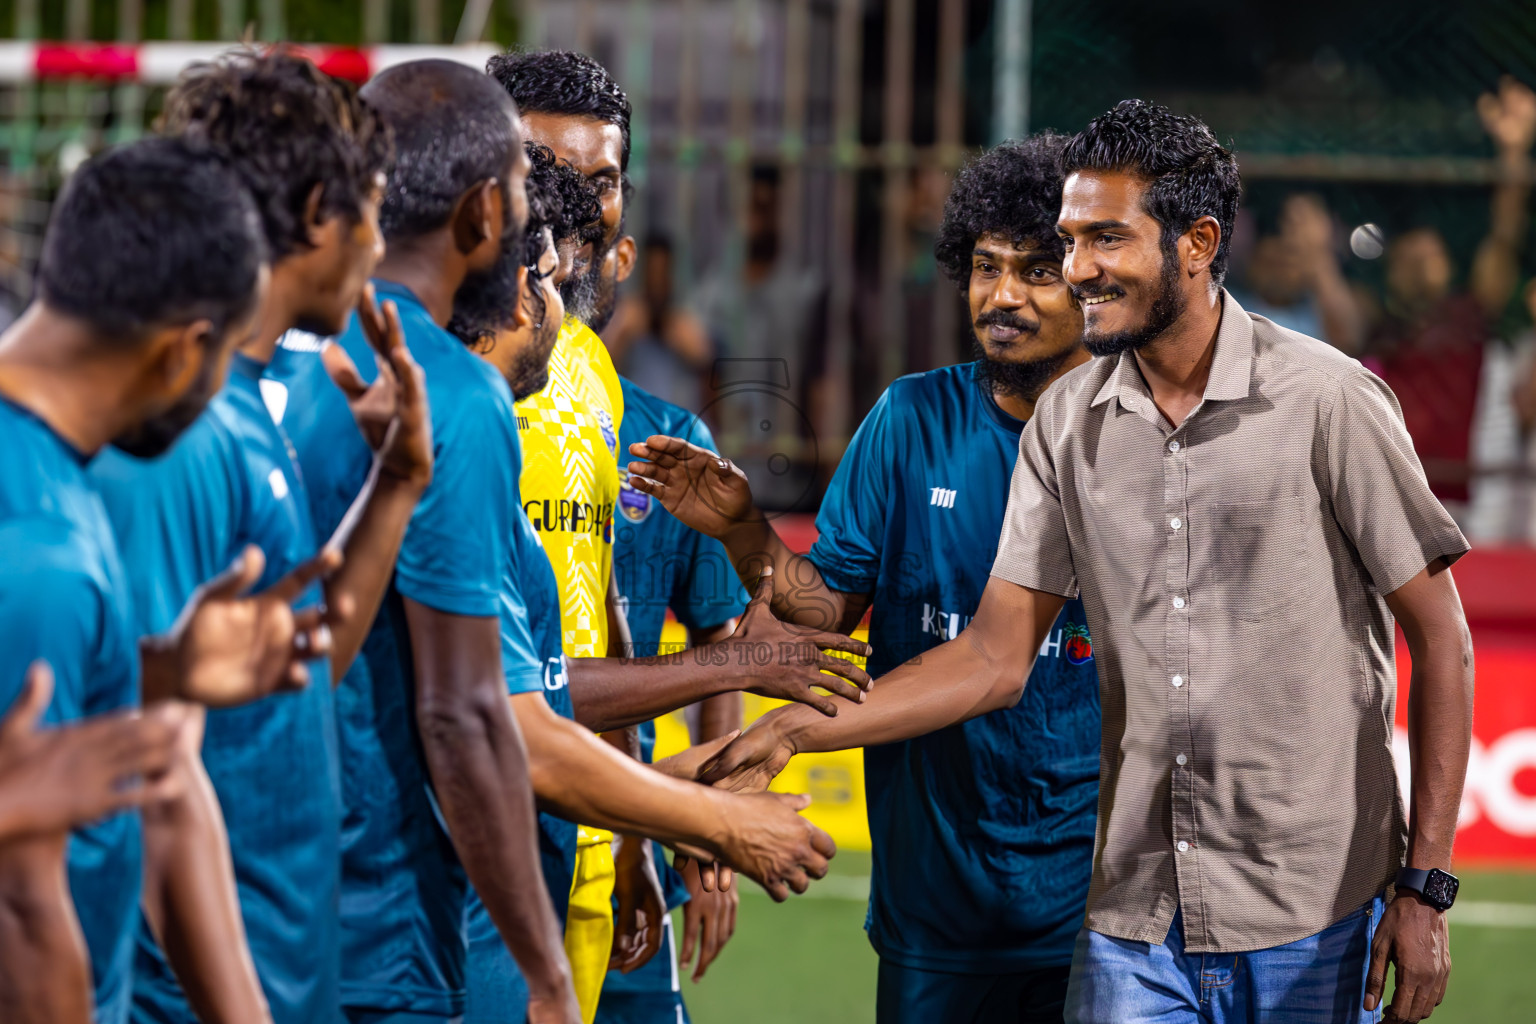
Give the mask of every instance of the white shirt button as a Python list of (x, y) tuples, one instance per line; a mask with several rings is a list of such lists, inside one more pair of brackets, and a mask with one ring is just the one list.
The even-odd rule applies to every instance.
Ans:
[(1176, 845), (1177, 850), (1180, 852), (1187, 852), (1189, 845), (1187, 841), (1180, 840)]
[(1177, 440), (1169, 441), (1168, 448), (1171, 452), (1178, 452), (1181, 448), (1181, 444)]
[(1172, 685), (1176, 688), (1182, 687), (1184, 681), (1181, 675), (1174, 675), (1171, 680)]
[(1175, 517), (1170, 522), (1172, 529), (1176, 530), (1180, 529), (1183, 524), (1181, 518)]
[(1176, 756), (1176, 763), (1181, 766), (1187, 765), (1187, 756), (1181, 753)]
[(1177, 609), (1182, 609), (1185, 605), (1185, 600), (1180, 596), (1175, 596), (1172, 600), (1173, 606)]

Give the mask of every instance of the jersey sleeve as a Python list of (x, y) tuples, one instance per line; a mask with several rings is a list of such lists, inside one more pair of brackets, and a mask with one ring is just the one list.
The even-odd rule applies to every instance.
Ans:
[[(543, 661), (538, 652), (530, 627), (530, 614), (527, 602), (516, 579), (509, 579), (502, 592), (499, 628), (500, 633), (503, 671), (509, 695), (543, 691)], [(522, 576), (521, 565), (517, 575)]]
[(513, 524), (512, 516), (517, 494), (516, 468), (495, 419), (510, 413), (500, 407), (491, 388), (462, 388), (429, 394), (434, 412), (436, 439), (433, 478), (416, 509), (406, 533), (397, 564), (396, 584), (402, 595), (443, 613), (467, 616), (497, 616), (500, 611), (500, 593)]
[(857, 430), (834, 475), (817, 516), (818, 538), (808, 556), (830, 588), (848, 593), (868, 593), (874, 589), (884, 548), (888, 511), (889, 481), (893, 472), (894, 446), (892, 438), (892, 389), (887, 389)]
[[(743, 613), (749, 599), (722, 544), (718, 541), (685, 527), (687, 561), (684, 571), (678, 574), (669, 606), (680, 623), (687, 629), (699, 631), (712, 629)], [(693, 444), (711, 451), (718, 451), (710, 430), (699, 417), (692, 417), (680, 434)]]
[(48, 662), (54, 674), (54, 693), (44, 719), (51, 723), (75, 720), (85, 716), (88, 676), (102, 646), (108, 605), (99, 583), (85, 567), (81, 542), (67, 523), (45, 519), (22, 518), (0, 523), (0, 709), (8, 709), (21, 691), (30, 664), (40, 659)]

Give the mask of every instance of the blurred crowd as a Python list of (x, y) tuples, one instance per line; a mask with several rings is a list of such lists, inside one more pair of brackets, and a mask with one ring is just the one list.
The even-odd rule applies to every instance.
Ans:
[[(1459, 267), (1440, 228), (1426, 223), (1385, 233), (1371, 224), (1350, 229), (1318, 194), (1299, 190), (1286, 197), (1272, 228), (1262, 231), (1246, 211), (1236, 233), (1229, 289), (1244, 307), (1283, 326), (1326, 340), (1367, 363), (1396, 392), (1420, 459), (1437, 494), (1476, 542), (1536, 543), (1536, 279), (1522, 283), (1521, 258), (1530, 226), (1529, 199), (1536, 128), (1536, 92), (1508, 77), (1477, 103), (1477, 114), (1496, 151), (1496, 170), (1483, 237), (1468, 265)], [(677, 294), (672, 242), (661, 233), (642, 240), (639, 269), (606, 336), (621, 372), (663, 399), (700, 411), (773, 502), (788, 508), (807, 488), (793, 471), (822, 422), (827, 380), (827, 285), (816, 273), (779, 257), (780, 189), (776, 168), (762, 167), (752, 172), (740, 264), (705, 271), (688, 296)], [(944, 189), (942, 179), (933, 188), (914, 188), (907, 312), (911, 326), (907, 369), (924, 369), (964, 358), (965, 348), (922, 331), (933, 319), (930, 303), (950, 300), (948, 290), (923, 287), (933, 277), (924, 222), (936, 219)], [(1378, 257), (1384, 262), (1379, 285), (1368, 284), (1353, 270)]]

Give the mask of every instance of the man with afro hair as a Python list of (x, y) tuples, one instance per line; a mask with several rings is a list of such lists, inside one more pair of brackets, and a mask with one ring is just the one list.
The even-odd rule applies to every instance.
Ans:
[[(672, 437), (632, 446), (631, 484), (655, 496), (684, 522), (723, 541), (743, 580), (770, 566), (781, 581), (774, 611), (804, 625), (850, 632), (871, 610), (869, 672), (876, 677), (958, 635), (975, 612), (989, 578), (1021, 432), (1044, 388), (1089, 358), (1080, 343), (1083, 317), (1062, 276), (1063, 248), (1054, 229), (1061, 199), (1060, 136), (1046, 134), (1003, 144), (977, 157), (957, 175), (936, 245), (937, 260), (968, 300), (976, 360), (894, 381), (860, 427), (832, 480), (817, 520), (819, 538), (807, 556), (793, 554), (753, 505), (746, 478), (729, 461)], [(857, 726), (862, 708), (847, 709), (813, 735), (816, 750), (865, 746), (866, 782), (874, 858), (868, 932), (880, 959), (877, 1016), (882, 1023), (1061, 1021), (1074, 938), (1082, 919), (1094, 841), (1100, 737), (1098, 682), (1083, 605), (1071, 600), (1047, 632), (1023, 699), (1013, 706), (901, 742)], [(772, 713), (727, 751), (778, 743)], [(906, 700), (932, 704), (932, 692)]]

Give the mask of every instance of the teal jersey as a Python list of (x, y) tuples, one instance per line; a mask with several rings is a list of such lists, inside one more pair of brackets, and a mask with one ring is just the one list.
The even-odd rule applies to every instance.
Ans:
[[(502, 648), (509, 694), (541, 692), (552, 709), (563, 718), (574, 719), (562, 642), (560, 599), (554, 571), (519, 497), (512, 534), (512, 553), (503, 580)], [(565, 922), (575, 865), (577, 824), (541, 811), (538, 815), (541, 870), (557, 920)], [(465, 917), (470, 944), (469, 970), (499, 977), (518, 974), (517, 967), (478, 896), (472, 890)], [(521, 447), (517, 443), (509, 454), (516, 481), (522, 474)]]
[[(0, 708), (9, 708), (19, 694), (31, 662), (46, 659), (54, 672), (54, 693), (44, 721), (61, 724), (139, 704), (139, 656), (130, 591), (106, 512), (87, 474), (88, 459), (28, 410), (0, 398), (0, 620)], [(68, 840), (67, 867), (70, 890), (91, 960), (98, 1023), (121, 1024), (128, 1020), (132, 983), (133, 952), (142, 874), (140, 818), (136, 812), (123, 812), (73, 833)]]
[[(1082, 601), (1068, 601), (1039, 652), (1020, 704), (913, 740), (865, 749), (866, 789), (874, 854), (868, 932), (880, 955), (908, 968), (964, 973), (996, 973), (1069, 963), (1085, 906), (1095, 830), (1100, 749), (1099, 687)], [(970, 620), (989, 581), (1023, 423), (1005, 413), (976, 379), (973, 363), (903, 377), (892, 384), (859, 428), (834, 476), (817, 519), (819, 537), (808, 556), (834, 590), (872, 594), (869, 672), (877, 677), (958, 634)]]
[[(275, 695), (239, 708), (209, 710), (201, 756), (223, 810), (249, 948), (275, 1020), (309, 1024), (334, 1021), (338, 1000), (339, 771), (329, 664), (323, 659), (309, 663), (311, 682), (302, 692)], [(169, 452), (154, 460), (138, 460), (113, 450), (96, 459), (90, 470), (115, 530), (134, 592), (137, 631), (148, 635), (169, 629), (198, 586), (224, 571), (248, 544), (261, 548), (267, 561), (255, 591), (268, 587), (318, 552), (305, 489), (286, 437), (270, 416), (259, 391), (263, 365), (236, 353), (227, 384)], [(147, 925), (140, 923), (134, 992), (135, 1020), (195, 1023), (195, 1018)], [(323, 600), (321, 585), (313, 582), (295, 605), (310, 608)]]
[[(505, 594), (518, 511), (517, 436), (510, 389), (497, 371), (436, 324), (412, 292), (392, 282), (374, 281), (380, 299), (397, 302), (407, 344), (425, 376), (432, 417), (435, 462), (432, 482), (418, 504), (404, 538), (391, 585), (360, 655), (338, 688), (336, 701), (342, 764), (342, 1001), (345, 1006), (445, 1016), (462, 1013), (465, 993), (465, 912), (469, 888), (433, 795), (415, 718), (416, 679), (403, 600), (408, 599), (448, 615), (498, 618), (513, 613)], [(309, 489), (317, 536), (328, 536), (339, 523), (369, 473), (373, 455), (355, 428), (348, 406), (323, 369), (317, 338), (289, 335), (265, 375)], [(377, 374), (374, 355), (355, 319), (336, 341), (370, 382)], [(510, 686), (544, 677), (534, 654), (509, 654), (510, 629), (502, 628), (503, 655)]]

